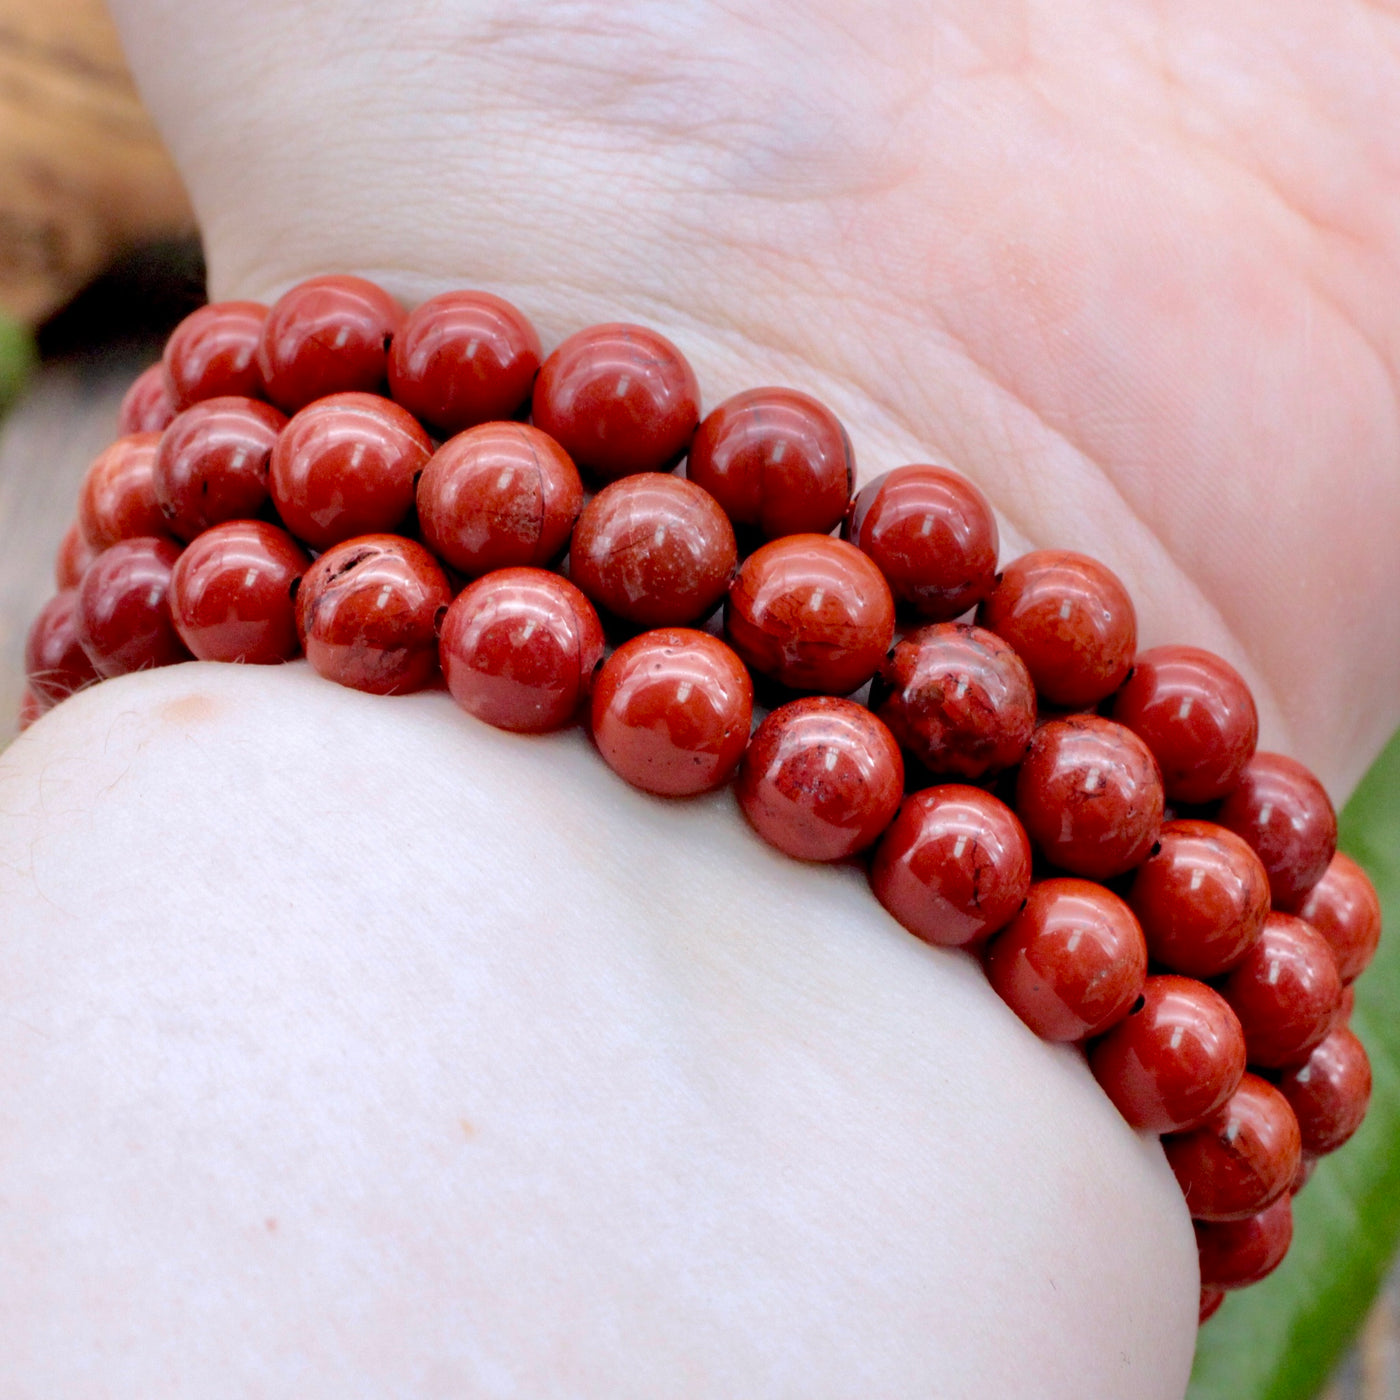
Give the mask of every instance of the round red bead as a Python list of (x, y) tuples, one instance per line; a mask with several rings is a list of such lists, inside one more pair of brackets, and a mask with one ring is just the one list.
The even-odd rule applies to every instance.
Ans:
[(1112, 717), (1141, 736), (1158, 761), (1168, 801), (1203, 804), (1223, 797), (1236, 786), (1257, 745), (1258, 719), (1253, 697), (1240, 674), (1223, 659), (1207, 651), (1188, 646), (1162, 646), (1138, 655), (1128, 679), (1113, 701)]
[(1165, 823), (1149, 858), (1137, 870), (1128, 898), (1143, 927), (1152, 960), (1181, 973), (1200, 978), (1217, 976), (1237, 964), (1258, 939), (1271, 906), (1268, 878), (1257, 856), (1241, 838), (1212, 822), (1179, 820)]
[(86, 571), (79, 589), (79, 637), (98, 675), (105, 678), (187, 660), (190, 656), (174, 629), (168, 598), (172, 572), (181, 548), (166, 538), (142, 537), (123, 540), (103, 552)]
[(687, 796), (710, 791), (726, 783), (737, 768), (749, 739), (753, 699), (753, 686), (746, 668), (729, 647), (711, 635), (690, 629), (670, 628), (647, 632), (623, 644), (604, 662), (593, 687), (590, 722), (594, 740), (608, 765), (635, 788), (666, 796)]
[(655, 331), (630, 324), (611, 323), (589, 327), (565, 340), (545, 361), (533, 386), (532, 413), (534, 424), (555, 438), (580, 468), (608, 481), (636, 472), (669, 470), (688, 449), (699, 421), (699, 391), (694, 372), (677, 347)]
[(711, 495), (689, 481), (669, 475), (647, 474), (618, 480), (603, 488), (584, 508), (573, 533), (569, 558), (570, 578), (600, 607), (629, 622), (652, 627), (686, 624), (706, 618), (724, 597), (737, 567), (737, 547), (733, 527)]
[(123, 397), (118, 413), (118, 431), (121, 436), (162, 431), (174, 416), (175, 410), (167, 390), (163, 365), (158, 362), (146, 369), (135, 379)]
[(1146, 945), (1136, 920), (1128, 906), (1108, 889), (1085, 880), (1056, 878), (1032, 885), (1024, 908), (988, 946), (984, 963), (993, 989), (1036, 1034), (1047, 1040), (1072, 1042), (1103, 1033), (1127, 1015), (1143, 990), (1147, 969)]
[(1202, 1325), (1216, 1313), (1223, 1302), (1225, 1295), (1224, 1290), (1217, 1288), (1203, 1286), (1200, 1290), (1200, 1296), (1198, 1318), (1198, 1325)]
[(1275, 911), (1267, 917), (1261, 936), (1219, 986), (1243, 1024), (1250, 1065), (1278, 1067), (1299, 1062), (1322, 1040), (1333, 1024), (1341, 999), (1342, 986), (1331, 953), (1323, 936), (1298, 917)]
[(1294, 1197), (1309, 1183), (1321, 1158), (1305, 1151), (1300, 1156), (1299, 1165), (1289, 1189), (1289, 1194)]
[(1160, 1133), (1187, 1129), (1213, 1114), (1236, 1092), (1246, 1067), (1245, 1040), (1237, 1017), (1220, 995), (1196, 979), (1167, 974), (1147, 977), (1140, 1003), (1090, 1050), (1090, 1070), (1128, 1123), (1135, 1128)]
[(1279, 1089), (1292, 1108), (1298, 1120), (1304, 1152), (1319, 1155), (1331, 1153), (1348, 1141), (1360, 1126), (1368, 1109), (1372, 1086), (1371, 1066), (1363, 1044), (1351, 1030), (1343, 1026), (1332, 1029), (1302, 1064), (1287, 1071), (1279, 1078)]
[(163, 372), (171, 401), (178, 412), (198, 402), (217, 397), (257, 398), (264, 391), (256, 355), (269, 308), (254, 301), (230, 301), (202, 306), (186, 317), (169, 336), (163, 354)]
[(1342, 995), (1334, 1025), (1349, 1023), (1355, 1011), (1355, 983), (1348, 983), (1343, 986)]
[(890, 727), (900, 743), (934, 773), (974, 780), (1013, 766), (1023, 758), (1036, 727), (1036, 697), (1028, 670), (1012, 648), (993, 633), (965, 624), (943, 623), (919, 628), (898, 641), (879, 668), (870, 705)]
[(877, 847), (870, 869), (870, 883), (878, 900), (907, 930), (930, 943), (945, 946), (971, 946), (997, 932), (1018, 913), (1030, 889), (1032, 866), (1031, 846), (1018, 819), (1005, 804), (981, 789), (955, 784), (932, 787), (907, 797)]
[(1257, 852), (1268, 874), (1275, 908), (1295, 908), (1323, 875), (1336, 850), (1337, 826), (1336, 814), (1328, 795), (1314, 775), (1302, 764), (1282, 754), (1259, 752), (1248, 763), (1238, 786), (1225, 798), (1215, 820), (1237, 833)]
[(739, 769), (737, 792), (739, 804), (749, 822), (766, 841), (795, 858), (817, 861), (841, 860), (873, 843), (894, 818), (902, 795), (903, 765), (898, 746), (884, 723), (859, 704), (827, 695), (794, 700), (770, 712), (754, 734)]
[(1382, 914), (1378, 895), (1364, 870), (1346, 854), (1337, 852), (1319, 881), (1308, 894), (1299, 909), (1299, 916), (1314, 927), (1328, 942), (1343, 983), (1350, 983), (1368, 966), (1377, 949), (1381, 933)]
[(181, 638), (197, 660), (270, 664), (295, 658), (300, 649), (296, 626), (295, 583), (311, 565), (309, 559), (287, 532), (263, 521), (239, 520), (213, 526), (184, 550), (174, 568), (170, 598), (173, 621)]
[(75, 587), (60, 592), (46, 603), (29, 629), (25, 650), (25, 668), (29, 688), (41, 710), (47, 710), (77, 690), (96, 682), (99, 677), (81, 644), (79, 632), (79, 595)]
[(542, 733), (571, 724), (590, 692), (594, 671), (604, 658), (604, 633), (591, 603), (575, 585), (553, 573), (522, 566), (494, 571), (469, 586), (452, 602), (442, 625), (440, 651), (444, 678), (455, 701), (468, 713), (497, 728), (525, 733)]
[(412, 415), (385, 398), (365, 393), (340, 393), (321, 399), (296, 413), (277, 438), (269, 465), (272, 498), (288, 531), (317, 550), (361, 534), (389, 532), (402, 523), (414, 504), (415, 481), (432, 454), (432, 443)]
[(1299, 1166), (1301, 1140), (1298, 1122), (1287, 1100), (1275, 1087), (1253, 1073), (1246, 1073), (1227, 1102), (1196, 1128), (1163, 1138), (1163, 1149), (1183, 1191), (1189, 1211), (1196, 1219), (1219, 1220), (1243, 1219), (1259, 1211), (1289, 1190)]
[(355, 276), (332, 275), (312, 278), (288, 290), (272, 307), (265, 318), (256, 351), (256, 365), (268, 398), (290, 414), (326, 395), (352, 391), (376, 392), (385, 382), (389, 344), (405, 318), (400, 304), (372, 282)]
[(536, 428), (511, 422), (489, 422), (457, 434), (434, 453), (417, 483), (418, 519), (426, 542), (444, 562), (471, 578), (498, 568), (546, 565), (563, 551), (583, 503), (583, 489), (579, 474), (562, 447)]
[(288, 419), (271, 405), (244, 397), (219, 397), (203, 400), (178, 414), (161, 437), (154, 472), (154, 493), (168, 529), (187, 542), (214, 524), (256, 516), (267, 504), (269, 463), (275, 441)]
[(481, 424), (516, 417), (527, 401), (541, 361), (541, 342), (531, 323), (511, 303), (486, 292), (463, 290), (436, 295), (415, 308), (395, 335), (388, 360), (389, 389), (395, 401), (446, 437)]
[(1291, 1197), (1285, 1195), (1264, 1211), (1245, 1220), (1222, 1222), (1197, 1222), (1195, 1226), (1202, 1285), (1226, 1290), (1242, 1288), (1260, 1281), (1281, 1264), (1291, 1243), (1292, 1235)]
[(416, 542), (387, 533), (346, 540), (323, 553), (305, 574), (296, 597), (298, 632), (308, 660), (319, 674), (342, 685), (376, 694), (401, 693), (420, 689), (434, 679), (438, 655), (437, 627), (452, 598), (446, 578), (431, 554)]
[(1131, 600), (1118, 577), (1096, 560), (1071, 552), (1045, 550), (1028, 553), (1007, 566), (979, 610), (977, 621), (1009, 642), (1025, 661), (1041, 698), (1052, 705), (1073, 709), (1094, 705), (1117, 689), (1129, 675), (1136, 646), (1136, 618)]
[(81, 487), (78, 505), (78, 523), (85, 542), (96, 551), (104, 550), (124, 539), (167, 534), (167, 525), (155, 496), (154, 471), (161, 434), (146, 432), (120, 437), (100, 453), (89, 468)]
[(755, 527), (768, 539), (799, 533), (827, 534), (843, 519), (853, 490), (855, 463), (850, 441), (838, 419), (819, 401), (793, 389), (770, 387), (745, 391), (724, 401), (704, 419), (691, 447), (687, 464), (687, 477), (712, 494), (735, 525)]
[(984, 495), (965, 476), (937, 465), (910, 465), (888, 472), (864, 486), (853, 502), (842, 534), (872, 557), (889, 582), (897, 602), (909, 604), (920, 616), (936, 621), (950, 621), (984, 600), (995, 586), (999, 538), (995, 517)]
[(84, 539), (78, 522), (74, 521), (65, 533), (55, 559), (55, 583), (60, 590), (75, 587), (79, 584), (86, 569), (99, 552)]
[(854, 546), (824, 535), (806, 534), (783, 537), (764, 545), (745, 561), (731, 587), (725, 609), (725, 630), (733, 647), (751, 668), (795, 689), (847, 695), (869, 680), (889, 649), (893, 637), (894, 607), (889, 587), (871, 560)]
[(1164, 813), (1163, 793), (1155, 761), (1141, 740), (1125, 727), (1092, 714), (1047, 722), (1036, 733), (1017, 776), (1015, 807), (1032, 840), (1055, 866), (1085, 876), (1102, 880), (1127, 872), (1147, 856), (1157, 838)]

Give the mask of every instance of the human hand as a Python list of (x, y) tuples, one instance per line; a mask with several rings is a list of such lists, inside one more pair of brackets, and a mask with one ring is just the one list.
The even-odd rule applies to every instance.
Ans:
[[(1031, 1041), (963, 961), (906, 940), (843, 874), (797, 868), (760, 849), (721, 802), (666, 808), (620, 789), (573, 738), (532, 746), (464, 726), (442, 696), (387, 703), (332, 691), (294, 667), (267, 677), (193, 667), (98, 688), (16, 746), (5, 803), (20, 981), (52, 990), (60, 953), (86, 970), (65, 993), (142, 1073), (140, 1093), (93, 1078), (91, 1030), (26, 1055), (10, 1104), (70, 1109), (24, 1144), (18, 1190), (92, 1201), (105, 1290), (158, 1276), (178, 1320), (129, 1355), (194, 1376), (302, 1365), (303, 1394), (361, 1383), (416, 1393), (712, 1393), (1179, 1395), (1190, 1356), (1194, 1263), (1182, 1205), (1155, 1147), (1128, 1134), (1075, 1057)], [(1034, 542), (1083, 548), (1114, 565), (1139, 601), (1144, 641), (1193, 640), (1240, 662), (1262, 702), (1266, 743), (1300, 753), (1341, 793), (1395, 722), (1400, 645), (1367, 629), (1365, 609), (1395, 584), (1396, 494), (1385, 343), (1384, 173), (1347, 204), (1342, 161), (1375, 160), (1372, 108), (1349, 131), (1336, 115), (1360, 87), (1386, 92), (1378, 51), (1328, 15), (1326, 60), (1302, 30), (1306, 17), (1141, 19), (1134, 8), (1007, 17), (950, 5), (920, 19), (890, 8), (460, 7), (411, 17), (363, 7), (130, 4), (117, 7), (140, 78), (185, 170), (207, 235), (213, 295), (268, 295), (313, 270), (361, 270), (412, 301), (448, 285), (485, 285), (518, 301), (550, 341), (594, 319), (641, 319), (669, 333), (695, 362), (709, 403), (751, 383), (787, 382), (824, 396), (848, 423), (864, 473), (932, 456), (974, 475), (1002, 511), (1007, 556)], [(39, 1319), (74, 1262), (42, 1231), (20, 1236), (15, 1315)], [(478, 1158), (447, 1156), (448, 1101), (482, 1085)], [(189, 1355), (190, 1296), (216, 1286), (229, 1305), (199, 1358)], [(151, 996), (176, 1008), (192, 1073), (163, 1075), (172, 1029), (146, 1028)], [(248, 1223), (271, 1196), (299, 1228), (280, 1256)], [(131, 1139), (156, 1145), (170, 1197), (139, 1194)], [(232, 880), (227, 853), (258, 829), (278, 832)], [(83, 813), (87, 843), (49, 841), (55, 810)], [(93, 1182), (93, 1140), (71, 1126), (102, 1114), (103, 1181)], [(126, 1335), (98, 1300), (82, 1319), (102, 1339)], [(1280, 50), (1314, 74), (1276, 88)], [(143, 901), (122, 872), (137, 861), (145, 888), (182, 893)]]

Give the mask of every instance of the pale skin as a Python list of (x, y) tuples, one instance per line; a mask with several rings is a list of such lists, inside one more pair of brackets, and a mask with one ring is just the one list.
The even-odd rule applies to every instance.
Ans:
[[(725, 795), (681, 805), (647, 800), (614, 780), (578, 734), (525, 742), (467, 722), (442, 694), (381, 701), (329, 686), (298, 665), (271, 671), (193, 665), (104, 685), (61, 706), (0, 758), (0, 886), (6, 942), (0, 1027), (0, 1391), (21, 1396), (697, 1396), (1180, 1397), (1194, 1344), (1196, 1258), (1185, 1208), (1155, 1141), (1129, 1132), (1072, 1050), (1042, 1045), (1001, 1006), (968, 960), (910, 940), (873, 903), (856, 871), (800, 867), (758, 844)], [(674, 337), (697, 367), (708, 404), (753, 383), (789, 383), (826, 397), (848, 425), (864, 475), (917, 459), (953, 463), (981, 483), (1001, 513), (1004, 557), (1041, 543), (1085, 549), (1121, 572), (1138, 604), (1143, 644), (1192, 640), (1236, 661), (1259, 695), (1266, 746), (1297, 753), (1343, 798), (1400, 719), (1399, 588), (1400, 20), (1380, 5), (939, 5), (476, 4), (409, 6), (114, 3), (139, 81), (186, 175), (207, 239), (213, 297), (269, 297), (313, 271), (361, 271), (411, 302), (451, 285), (485, 285), (526, 308), (548, 344), (596, 319), (640, 319)]]

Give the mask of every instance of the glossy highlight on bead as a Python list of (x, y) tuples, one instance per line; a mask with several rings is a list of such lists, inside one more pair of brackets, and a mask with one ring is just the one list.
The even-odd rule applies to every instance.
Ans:
[(496, 570), (468, 586), (450, 605), (441, 628), (440, 652), (443, 675), (454, 701), (469, 714), (498, 728), (521, 733), (544, 733), (571, 724), (589, 699), (595, 671), (603, 659), (605, 640), (601, 624), (588, 598), (568, 580), (542, 569), (524, 567)]
[(984, 495), (969, 480), (950, 469), (932, 465), (909, 465), (888, 472), (865, 485), (851, 504), (842, 535), (870, 555), (884, 574), (898, 603), (909, 605), (920, 617), (936, 622), (951, 621), (983, 601), (995, 587), (999, 537), (995, 517)]
[(722, 402), (703, 420), (686, 461), (688, 478), (712, 494), (735, 525), (755, 528), (767, 539), (802, 533), (827, 534), (841, 521), (847, 509), (854, 483), (855, 458), (847, 433), (833, 413), (813, 397), (790, 388), (771, 387), (746, 390)]
[(264, 521), (235, 520), (209, 528), (182, 552), (174, 567), (170, 598), (172, 617), (179, 636), (197, 660), (275, 665), (299, 654), (295, 599), (297, 583), (310, 566), (310, 560), (287, 532)]
[(319, 674), (342, 685), (382, 696), (423, 689), (438, 672), (438, 626), (452, 598), (446, 578), (433, 556), (417, 542), (389, 534), (375, 534), (344, 541), (323, 553), (304, 576), (296, 597), (298, 633), (308, 661)]
[(606, 481), (640, 472), (669, 470), (688, 449), (699, 422), (699, 388), (692, 368), (674, 344), (665, 337), (645, 327), (622, 323), (608, 323), (587, 328), (566, 339), (545, 361), (535, 382), (532, 403), (533, 423), (556, 440), (582, 470)]
[(445, 437), (482, 424), (515, 418), (527, 402), (541, 361), (541, 342), (532, 325), (520, 311), (504, 299), (483, 291), (446, 292), (428, 299), (412, 311), (394, 336), (388, 362), (389, 389), (394, 400)]
[(1024, 908), (988, 946), (983, 960), (991, 986), (1030, 1029), (1045, 1040), (1075, 1042), (1105, 1032), (1127, 1015), (1142, 991), (1147, 972), (1146, 944), (1129, 906), (1105, 887), (1081, 879), (1051, 878), (1032, 886)]
[(864, 707), (837, 697), (822, 696), (795, 700), (772, 711), (755, 732), (740, 767), (736, 791), (741, 810), (759, 835), (794, 858), (823, 862), (843, 859), (872, 844), (892, 821), (901, 801), (903, 765), (899, 749), (887, 727)]
[(650, 628), (700, 622), (710, 614), (725, 596), (738, 565), (736, 538), (728, 518), (709, 494), (684, 478), (649, 473), (609, 483), (583, 509), (571, 539), (570, 578), (601, 608), (618, 618)]
[(734, 775), (749, 739), (754, 691), (746, 668), (729, 647), (711, 635), (690, 629), (666, 628), (646, 632), (620, 646), (602, 666), (592, 692), (591, 729), (595, 744), (608, 765), (631, 785), (662, 796), (690, 796), (720, 788)]
[(766, 544), (745, 560), (729, 591), (725, 612), (725, 633), (732, 646), (752, 669), (796, 690), (846, 695), (870, 680), (889, 648), (894, 630), (894, 604), (887, 583), (869, 558), (847, 543), (821, 535), (805, 534), (784, 537)]
[(1067, 551), (1042, 550), (1027, 554), (1007, 565), (977, 614), (977, 623), (1002, 637), (1015, 648), (1030, 671), (1041, 699), (1051, 705), (1072, 709), (1094, 705), (1115, 691), (1129, 675), (1136, 646), (1136, 614), (1130, 599), (1118, 576), (1094, 559)]
[(583, 503), (583, 486), (574, 464), (556, 442), (534, 427), (510, 422), (488, 422), (455, 435), (432, 455), (418, 481), (416, 494), (419, 524), (426, 542), (438, 557), (468, 578), (475, 578), (499, 568), (546, 566), (565, 549)]
[(980, 788), (946, 783), (909, 795), (879, 842), (870, 867), (870, 885), (880, 903), (911, 933), (934, 945), (968, 947), (979, 943), (1005, 926), (1021, 909), (1031, 885), (1032, 857), (1029, 840), (1014, 813), (996, 797)]

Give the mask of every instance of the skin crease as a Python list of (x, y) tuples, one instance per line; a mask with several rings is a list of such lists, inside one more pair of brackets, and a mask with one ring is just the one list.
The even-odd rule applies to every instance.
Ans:
[[(1194, 1247), (1180, 1196), (1155, 1144), (1126, 1130), (1073, 1051), (1038, 1044), (1000, 1005), (968, 961), (903, 936), (849, 871), (805, 870), (758, 845), (724, 795), (678, 806), (625, 790), (574, 735), (526, 741), (465, 722), (441, 694), (386, 701), (335, 689), (296, 665), (267, 672), (195, 665), (109, 683), (60, 707), (0, 759), (0, 906), (4, 912), (0, 1389), (19, 1395), (612, 1395), (1179, 1397), (1186, 1383), (1196, 1311)], [(188, 180), (206, 235), (213, 296), (267, 299), (306, 274), (339, 269), (375, 277), (408, 302), (466, 282), (517, 300), (550, 344), (590, 321), (636, 318), (672, 336), (696, 365), (707, 405), (754, 383), (790, 383), (827, 400), (850, 429), (862, 478), (906, 460), (946, 461), (971, 474), (1001, 512), (1004, 559), (1031, 545), (1083, 549), (1120, 572), (1139, 606), (1141, 646), (1184, 640), (1223, 652), (1256, 688), (1265, 745), (1297, 754), (1343, 798), (1400, 717), (1397, 419), (1397, 21), (1383, 6), (1015, 5), (648, 4), (252, 5), (114, 3), (138, 78)]]

